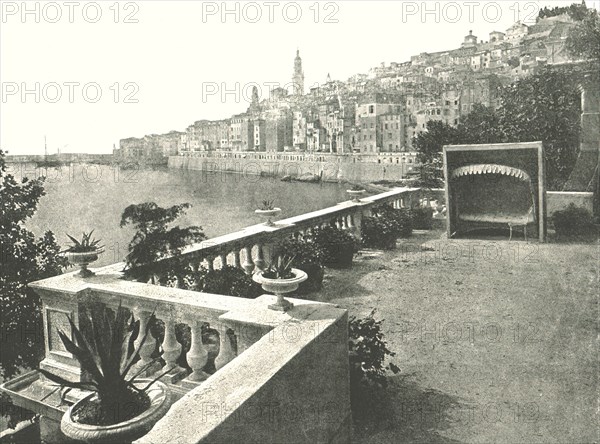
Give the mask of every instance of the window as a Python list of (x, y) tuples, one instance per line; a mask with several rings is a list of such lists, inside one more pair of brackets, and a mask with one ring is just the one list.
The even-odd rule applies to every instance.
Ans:
[(396, 123), (396, 129), (399, 129), (399, 123)]
[(454, 105), (458, 105), (458, 100), (455, 100), (454, 103)]
[(437, 115), (441, 115), (441, 110), (439, 109), (437, 109)]
[(373, 139), (373, 135), (371, 133), (369, 136), (370, 141), (371, 140)]
[(388, 125), (386, 122), (385, 127), (386, 131), (388, 129)]
[(369, 113), (372, 114), (374, 113), (374, 105), (370, 105), (369, 108)]
[(374, 123), (371, 123), (370, 126), (370, 128), (374, 128)]
[(392, 133), (388, 133), (388, 138), (392, 138), (392, 136), (393, 138)]
[(390, 143), (389, 145), (389, 149), (391, 152), (393, 148), (393, 144)]
[(445, 102), (446, 106), (449, 106), (450, 105), (450, 101), (446, 100)]

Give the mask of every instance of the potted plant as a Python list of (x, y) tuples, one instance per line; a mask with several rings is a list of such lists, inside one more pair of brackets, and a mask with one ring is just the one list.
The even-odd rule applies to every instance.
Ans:
[(274, 200), (264, 200), (260, 209), (255, 210), (255, 213), (263, 217), (267, 217), (267, 221), (264, 223), (268, 226), (273, 226), (274, 224), (271, 219), (273, 217), (280, 213), (281, 209), (273, 206)]
[(292, 308), (293, 304), (284, 298), (284, 294), (292, 292), (298, 288), (299, 284), (307, 279), (307, 274), (303, 271), (291, 266), (294, 257), (280, 256), (275, 264), (271, 264), (265, 271), (260, 271), (253, 275), (253, 280), (261, 285), (264, 291), (273, 293), (277, 296), (277, 300), (275, 304), (269, 305), (269, 309), (281, 311), (286, 311)]
[(358, 185), (354, 185), (351, 189), (345, 191), (352, 197), (354, 202), (360, 202), (360, 201), (359, 197), (365, 193), (366, 191), (362, 186)]
[(395, 249), (398, 236), (398, 231), (393, 219), (387, 216), (383, 215), (378, 217), (364, 217), (361, 226), (361, 234), (363, 245), (368, 248), (373, 248), (387, 250)]
[(322, 287), (324, 275), (324, 264), (325, 252), (322, 246), (317, 243), (309, 235), (301, 238), (290, 238), (280, 243), (276, 247), (276, 251), (280, 254), (286, 253), (294, 257), (294, 267), (303, 271), (307, 274), (307, 280), (301, 283), (294, 294), (301, 295), (320, 290)]
[(333, 226), (328, 226), (319, 228), (313, 230), (312, 237), (316, 243), (322, 247), (324, 251), (324, 258), (323, 262), (325, 266), (336, 268), (346, 268), (351, 266), (354, 254), (358, 251), (358, 246), (354, 237), (348, 232)]
[(151, 380), (136, 378), (158, 361), (158, 357), (137, 370), (133, 376), (127, 376), (139, 357), (139, 351), (144, 344), (155, 319), (152, 313), (138, 346), (130, 353), (132, 343), (140, 333), (140, 321), (135, 319), (120, 303), (115, 315), (103, 305), (91, 307), (91, 315), (80, 317), (80, 329), (76, 326), (69, 315), (68, 319), (74, 340), (64, 331), (58, 330), (59, 336), (67, 351), (78, 360), (85, 375), (81, 382), (73, 382), (42, 369), (38, 370), (51, 381), (66, 387), (92, 391), (89, 395), (72, 405), (62, 417), (61, 429), (66, 436), (73, 439), (88, 442), (131, 442), (145, 435), (170, 407), (171, 395), (166, 385), (158, 381), (168, 371)]
[(412, 218), (413, 222), (413, 228), (421, 230), (431, 230), (433, 225), (433, 220), (434, 210), (431, 206), (427, 205), (426, 206), (418, 207), (411, 209)]
[(93, 239), (91, 237), (94, 230), (88, 233), (83, 232), (81, 241), (77, 240), (72, 235), (66, 234), (73, 243), (67, 249), (62, 252), (69, 261), (70, 262), (81, 267), (79, 275), (83, 277), (89, 277), (95, 274), (87, 268), (89, 264), (97, 260), (98, 259), (98, 255), (102, 253), (104, 246), (99, 244), (101, 240)]

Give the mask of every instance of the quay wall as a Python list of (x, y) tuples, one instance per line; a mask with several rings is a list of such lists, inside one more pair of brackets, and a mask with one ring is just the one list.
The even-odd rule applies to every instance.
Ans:
[(319, 161), (268, 159), (220, 158), (209, 158), (178, 156), (170, 156), (168, 164), (169, 168), (178, 169), (184, 169), (200, 171), (208, 176), (224, 173), (233, 173), (247, 175), (260, 175), (270, 177), (279, 177), (290, 176), (294, 178), (310, 175), (321, 176), (323, 181), (334, 182), (370, 182), (382, 180), (398, 180), (404, 178), (409, 167), (405, 164), (380, 163), (359, 161), (355, 162)]

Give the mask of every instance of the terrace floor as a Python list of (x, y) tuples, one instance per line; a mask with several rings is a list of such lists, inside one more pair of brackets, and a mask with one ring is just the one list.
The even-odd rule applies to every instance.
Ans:
[(338, 304), (360, 318), (376, 307), (378, 319), (385, 319), (383, 326), (388, 347), (398, 354), (393, 360), (403, 371), (390, 377), (389, 404), (377, 421), (355, 426), (354, 441), (362, 443), (438, 442), (447, 443), (551, 443), (599, 442), (598, 400), (599, 396), (598, 292), (599, 244), (538, 244), (504, 239), (444, 241), (441, 231), (416, 233), (411, 239), (398, 242), (398, 250), (388, 252), (366, 251), (356, 259), (353, 269), (328, 271), (324, 289), (313, 298)]

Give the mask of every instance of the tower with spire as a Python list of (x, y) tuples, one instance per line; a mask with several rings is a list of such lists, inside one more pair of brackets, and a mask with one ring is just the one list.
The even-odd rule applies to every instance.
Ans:
[(302, 60), (299, 54), (299, 50), (298, 48), (294, 62), (294, 72), (292, 80), (293, 88), (294, 95), (301, 96), (304, 94), (304, 73), (302, 67)]

